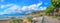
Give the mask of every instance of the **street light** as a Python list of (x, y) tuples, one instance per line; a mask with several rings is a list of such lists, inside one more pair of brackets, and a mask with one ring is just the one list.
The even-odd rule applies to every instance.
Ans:
[(56, 9), (54, 9), (54, 17), (55, 15)]

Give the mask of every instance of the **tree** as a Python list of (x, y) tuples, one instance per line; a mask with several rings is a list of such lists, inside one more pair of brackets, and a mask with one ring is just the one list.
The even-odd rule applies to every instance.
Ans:
[(52, 5), (51, 5), (47, 7), (46, 10), (46, 14), (49, 14), (49, 16), (51, 12), (52, 13), (54, 8), (56, 8)]
[(49, 5), (46, 9), (46, 13), (51, 13), (52, 11), (55, 7), (52, 5), (50, 7)]
[(60, 8), (60, 0), (51, 0), (51, 5), (46, 8), (46, 13), (50, 13), (49, 14), (54, 12), (54, 10), (55, 8), (58, 12), (58, 8)]
[(60, 7), (60, 0), (51, 0), (51, 4), (55, 7)]

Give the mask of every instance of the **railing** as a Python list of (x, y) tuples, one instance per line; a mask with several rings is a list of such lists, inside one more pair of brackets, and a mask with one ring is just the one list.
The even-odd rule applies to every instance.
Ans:
[[(38, 23), (40, 22), (40, 23), (46, 23), (47, 22), (47, 23), (53, 23), (54, 22), (55, 23), (55, 22), (54, 22), (55, 20), (53, 19), (52, 20), (49, 18), (48, 17), (43, 17), (41, 21), (38, 21)], [(16, 20), (16, 23), (20, 23), (22, 20), (19, 19), (17, 20)], [(36, 23), (36, 21), (33, 20), (33, 22), (30, 23)], [(50, 21), (51, 20), (51, 22)], [(52, 21), (53, 21), (53, 22)], [(14, 22), (13, 23), (14, 23)]]

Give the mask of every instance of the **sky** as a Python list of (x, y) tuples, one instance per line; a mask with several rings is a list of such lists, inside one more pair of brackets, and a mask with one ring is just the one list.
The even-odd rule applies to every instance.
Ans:
[(0, 0), (0, 15), (3, 15), (1, 16), (6, 15), (7, 15), (7, 14), (12, 16), (15, 15), (13, 16), (18, 15), (22, 15), (27, 14), (34, 11), (41, 10), (45, 10), (47, 7), (48, 6), (50, 5), (50, 0)]

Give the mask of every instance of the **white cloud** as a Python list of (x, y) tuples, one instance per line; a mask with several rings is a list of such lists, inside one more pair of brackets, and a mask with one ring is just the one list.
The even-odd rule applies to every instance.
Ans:
[[(13, 6), (7, 9), (6, 9), (2, 12), (0, 12), (0, 14), (7, 14), (14, 13), (18, 10), (16, 9), (19, 9), (19, 6), (15, 5), (13, 5)], [(8, 4), (7, 6), (9, 6)]]
[(26, 11), (28, 6), (23, 6), (21, 10)]
[(5, 7), (3, 6), (5, 5), (1, 5), (1, 8)]
[[(24, 6), (21, 8), (20, 6), (13, 4), (3, 5), (2, 8), (10, 6), (12, 7), (10, 7), (7, 9), (6, 9), (2, 12), (0, 12), (0, 14), (6, 14), (17, 13), (22, 13), (22, 11), (25, 12), (23, 11), (32, 10), (36, 10), (34, 11), (38, 10), (42, 10), (41, 9), (44, 10), (46, 8), (44, 7), (40, 7), (40, 9), (38, 9), (39, 6), (42, 5), (42, 1), (41, 3), (29, 5), (30, 6)], [(28, 12), (25, 13), (27, 14), (31, 12), (32, 11), (28, 11)]]
[(24, 6), (23, 5), (22, 10), (26, 11), (27, 10), (39, 10), (37, 9), (41, 4), (42, 6), (42, 1), (41, 3), (29, 5), (30, 6)]
[(10, 6), (13, 6), (13, 4), (8, 4), (6, 5), (1, 5), (0, 9), (1, 7), (2, 9)]
[(0, 0), (2, 2), (5, 0)]
[(36, 5), (38, 6), (42, 5), (42, 2), (41, 2)]
[(40, 10), (45, 10), (47, 8), (45, 7), (40, 7)]

